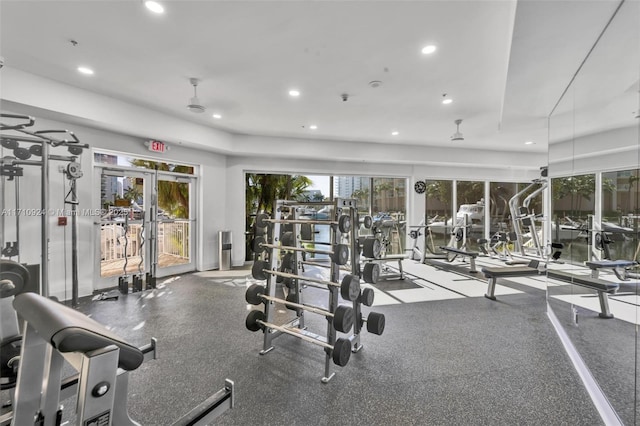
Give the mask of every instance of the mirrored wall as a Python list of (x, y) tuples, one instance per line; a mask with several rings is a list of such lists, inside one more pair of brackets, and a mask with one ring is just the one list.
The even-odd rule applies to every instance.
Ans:
[[(595, 44), (549, 117), (549, 150), (550, 202), (549, 214), (551, 229), (549, 242), (563, 243), (562, 258), (549, 264), (547, 293), (550, 315), (556, 319), (591, 375), (620, 422), (627, 425), (640, 424), (638, 397), (639, 384), (637, 326), (640, 322), (640, 270), (638, 266), (640, 243), (638, 236), (640, 169), (640, 1), (622, 1), (606, 27), (607, 17), (602, 21), (604, 30), (599, 40), (596, 29), (593, 36)], [(557, 279), (559, 270), (566, 279)]]

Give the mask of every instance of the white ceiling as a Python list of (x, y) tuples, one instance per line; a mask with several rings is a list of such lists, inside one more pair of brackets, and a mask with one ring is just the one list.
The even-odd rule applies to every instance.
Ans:
[[(166, 14), (154, 16), (138, 1), (10, 1), (0, 1), (0, 52), (8, 66), (234, 133), (418, 145), (450, 146), (515, 151), (547, 151), (547, 116), (617, 5), (618, 0), (578, 1), (183, 1), (164, 2)], [(188, 77), (199, 77), (198, 95), (208, 112), (196, 116), (185, 108), (193, 92)], [(450, 142), (457, 118), (464, 120), (460, 128), (466, 140)], [(92, 77), (80, 75), (75, 68), (82, 63), (96, 70)], [(419, 52), (429, 42), (439, 46), (435, 54), (426, 57)], [(625, 89), (637, 84), (637, 76), (624, 75)], [(286, 92), (295, 86), (303, 94), (295, 100)], [(449, 105), (440, 104), (444, 93), (455, 101)], [(368, 85), (373, 79), (383, 82), (377, 89)], [(219, 121), (210, 117), (215, 111), (224, 117)], [(350, 94), (347, 103), (341, 100), (342, 93)], [(524, 146), (525, 140), (534, 140), (536, 145)], [(319, 127), (314, 132), (308, 128), (311, 123)]]

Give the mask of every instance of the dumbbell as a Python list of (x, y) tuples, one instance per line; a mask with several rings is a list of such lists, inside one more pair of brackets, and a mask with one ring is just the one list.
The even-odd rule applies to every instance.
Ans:
[(298, 303), (266, 295), (266, 287), (256, 284), (252, 284), (247, 290), (245, 296), (247, 302), (253, 305), (256, 305), (270, 301), (283, 304), (292, 307), (321, 315), (331, 319), (335, 330), (343, 333), (347, 333), (352, 329), (354, 322), (354, 316), (352, 307), (343, 305), (339, 305), (336, 309), (334, 313), (328, 311), (317, 307), (306, 304)]
[(348, 362), (350, 358), (352, 348), (349, 339), (343, 338), (338, 338), (333, 346), (329, 344), (292, 330), (286, 327), (279, 326), (265, 321), (265, 315), (262, 311), (256, 310), (252, 310), (248, 315), (246, 319), (245, 324), (248, 330), (253, 331), (264, 330), (268, 328), (287, 334), (291, 335), (313, 344), (323, 347), (330, 352), (333, 362), (339, 366), (345, 366)]

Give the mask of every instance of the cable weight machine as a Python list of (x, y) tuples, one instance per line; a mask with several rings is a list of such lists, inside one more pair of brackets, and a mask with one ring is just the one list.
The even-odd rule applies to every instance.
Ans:
[[(71, 205), (72, 239), (72, 303), (75, 307), (78, 302), (77, 219), (77, 179), (82, 177), (81, 165), (77, 161), (83, 150), (89, 148), (89, 144), (82, 144), (73, 132), (66, 130), (43, 130), (35, 131), (29, 130), (35, 123), (35, 119), (29, 116), (16, 114), (0, 113), (0, 143), (3, 150), (12, 150), (14, 156), (6, 156), (0, 159), (0, 177), (2, 178), (1, 197), (4, 207), (6, 185), (7, 181), (14, 181), (16, 202), (15, 209), (16, 242), (5, 242), (6, 231), (5, 216), (2, 217), (0, 243), (3, 248), (2, 255), (9, 258), (18, 256), (19, 261), (20, 245), (19, 239), (20, 233), (20, 177), (24, 176), (22, 166), (34, 166), (40, 168), (40, 181), (41, 187), (40, 208), (37, 214), (41, 219), (41, 282), (39, 291), (44, 297), (49, 297), (49, 262), (50, 224), (50, 173), (51, 161), (59, 161), (67, 163), (63, 173), (70, 183), (71, 188), (64, 201), (64, 206)], [(70, 155), (60, 155), (51, 153), (51, 148), (66, 147)], [(62, 134), (62, 138), (56, 137)]]

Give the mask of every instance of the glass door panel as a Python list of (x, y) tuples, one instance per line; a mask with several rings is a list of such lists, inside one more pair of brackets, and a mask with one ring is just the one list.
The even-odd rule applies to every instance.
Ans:
[(147, 221), (144, 220), (144, 201), (148, 198), (149, 186), (148, 178), (143, 174), (131, 172), (116, 172), (103, 169), (101, 175), (101, 201), (102, 213), (100, 223), (100, 276), (104, 278), (130, 274), (143, 273), (146, 269), (148, 262), (145, 243), (148, 239)]
[(157, 219), (157, 255), (158, 267), (163, 269), (162, 274), (183, 272), (192, 269), (193, 249), (192, 238), (194, 226), (192, 202), (192, 179), (162, 174), (158, 177), (157, 186), (158, 214)]

